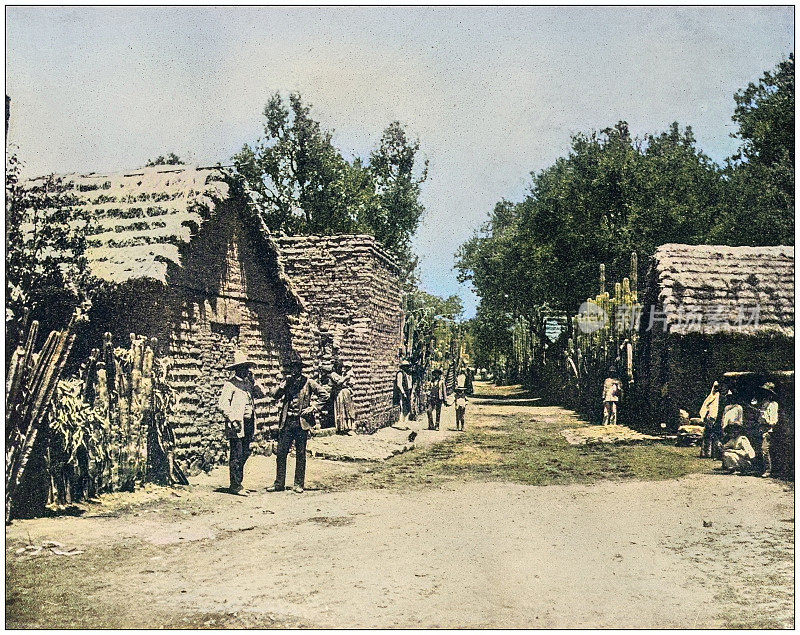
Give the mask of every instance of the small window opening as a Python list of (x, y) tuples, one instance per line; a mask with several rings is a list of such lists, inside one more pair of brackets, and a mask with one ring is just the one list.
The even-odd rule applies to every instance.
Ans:
[(229, 324), (217, 322), (211, 322), (211, 331), (228, 340), (238, 340), (240, 333), (240, 326), (235, 324)]

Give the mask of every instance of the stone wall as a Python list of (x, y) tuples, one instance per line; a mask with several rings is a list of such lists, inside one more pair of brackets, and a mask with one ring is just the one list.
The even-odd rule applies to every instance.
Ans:
[(392, 389), (402, 343), (402, 298), (397, 266), (378, 246), (373, 237), (361, 235), (323, 236), (283, 237), (278, 240), (283, 266), (295, 289), (307, 306), (309, 323), (317, 326), (319, 354), (324, 367), (328, 357), (338, 357), (353, 366), (353, 390), (357, 413), (357, 427), (359, 431), (370, 432), (395, 422), (398, 414), (392, 404)]

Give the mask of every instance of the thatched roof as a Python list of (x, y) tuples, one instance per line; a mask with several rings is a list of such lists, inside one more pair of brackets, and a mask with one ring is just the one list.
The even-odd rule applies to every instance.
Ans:
[[(794, 248), (789, 246), (757, 247), (735, 247), (712, 245), (665, 244), (658, 248), (653, 258), (659, 299), (666, 315), (669, 332), (681, 335), (693, 333), (737, 332), (746, 334), (777, 333), (790, 337), (794, 337)], [(649, 319), (646, 308), (642, 320)], [(652, 328), (661, 328), (659, 323)]]
[[(215, 213), (230, 193), (229, 176), (221, 167), (197, 167), (182, 165), (162, 165), (113, 174), (68, 174), (57, 177), (67, 192), (88, 215), (92, 221), (86, 254), (92, 275), (102, 280), (118, 284), (137, 279), (151, 279), (166, 283), (170, 266), (181, 266), (181, 251)], [(265, 249), (265, 263), (277, 278), (290, 304), (301, 307), (301, 302), (284, 272), (279, 259), (277, 247), (268, 230), (260, 219), (254, 219), (254, 232), (261, 240)], [(45, 182), (44, 177), (27, 182), (32, 188)]]

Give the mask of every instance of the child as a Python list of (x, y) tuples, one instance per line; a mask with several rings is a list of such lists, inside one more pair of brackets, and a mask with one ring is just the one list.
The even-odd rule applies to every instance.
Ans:
[(621, 383), (617, 377), (616, 369), (613, 365), (610, 370), (610, 376), (605, 379), (603, 386), (602, 396), (603, 400), (603, 425), (617, 425), (617, 414), (618, 404), (622, 391)]
[(464, 431), (465, 419), (465, 413), (467, 402), (466, 388), (458, 386), (455, 391), (455, 403), (456, 425), (456, 431)]

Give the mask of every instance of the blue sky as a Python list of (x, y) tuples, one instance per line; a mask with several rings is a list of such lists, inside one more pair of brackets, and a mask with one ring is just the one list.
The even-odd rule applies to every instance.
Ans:
[(530, 172), (542, 169), (567, 152), (572, 133), (603, 128), (625, 118), (635, 134), (663, 131), (673, 120), (693, 127), (700, 147), (718, 161), (731, 154), (736, 146), (732, 133), (733, 94), (792, 52), (794, 32), (792, 7), (681, 7), (659, 8), (596, 7), (196, 8), (44, 8), (6, 8), (6, 93), (12, 97), (11, 137), (30, 173), (120, 170), (142, 165), (147, 159), (171, 150), (197, 164), (222, 162), (259, 135), (263, 105), (272, 92), (298, 90), (314, 105), (316, 117), (334, 133), (335, 144), (348, 155), (368, 155), (388, 122), (399, 118), (421, 142), (423, 154), (430, 160), (430, 175), (422, 190), (427, 211), (415, 240), (423, 288), (440, 295), (460, 294), (470, 316), (477, 299), (454, 278), (453, 253), (485, 219), (495, 202), (504, 197), (517, 201), (525, 194)]

